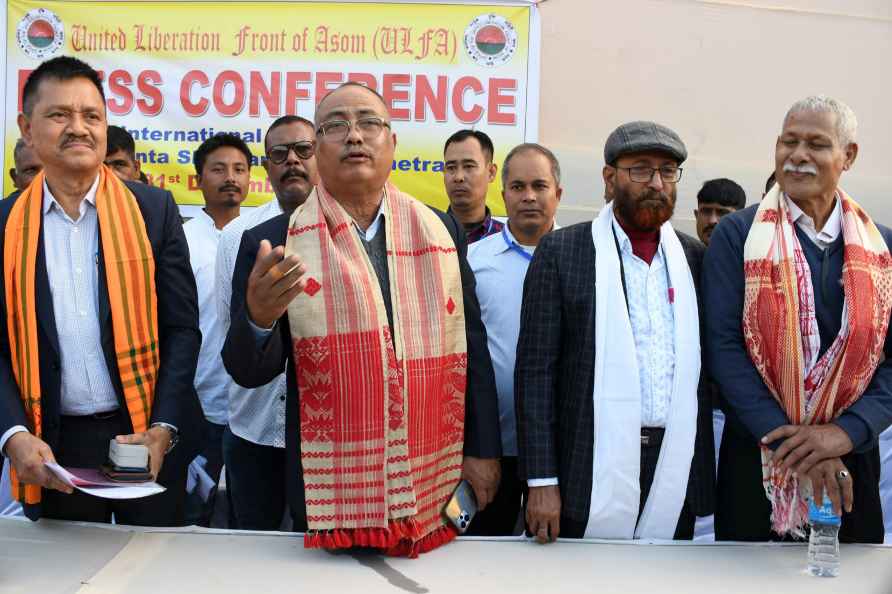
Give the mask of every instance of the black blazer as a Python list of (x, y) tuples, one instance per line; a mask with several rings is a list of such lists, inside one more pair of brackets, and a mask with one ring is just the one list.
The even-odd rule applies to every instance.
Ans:
[[(290, 216), (284, 213), (247, 231), (243, 235), (234, 270), (231, 307), (231, 323), (222, 352), (226, 369), (238, 384), (248, 388), (260, 387), (268, 383), (282, 372), (283, 367), (287, 369), (286, 436), (287, 485), (291, 510), (297, 519), (304, 518), (303, 525), (296, 525), (294, 530), (306, 530), (305, 503), (300, 453), (299, 424), (299, 397), (292, 355), (290, 331), (287, 313), (281, 317), (271, 338), (260, 347), (249, 323), (245, 300), (247, 282), (262, 240), (269, 240), (273, 247), (284, 245)], [(488, 459), (501, 457), (501, 440), (495, 379), (487, 344), (486, 332), (481, 320), (479, 304), (476, 297), (474, 276), (466, 260), (467, 245), (464, 231), (451, 215), (434, 210), (446, 226), (456, 245), (462, 277), (466, 325), (468, 357), (464, 454)]]
[[(592, 483), (593, 443), (593, 401), (595, 350), (595, 251), (591, 234), (591, 221), (554, 231), (544, 236), (537, 248), (525, 279), (520, 331), (515, 370), (515, 387), (520, 475), (522, 479), (559, 477), (562, 504), (561, 515), (580, 523), (588, 520)], [(697, 434), (688, 490), (688, 501), (697, 515), (709, 515), (713, 508), (715, 471), (711, 397), (701, 372), (698, 400)], [(700, 241), (676, 231), (684, 249), (698, 293), (700, 270), (705, 248)]]
[[(155, 278), (157, 295), (160, 350), (160, 365), (150, 423), (166, 422), (179, 428), (181, 442), (165, 461), (161, 481), (172, 471), (183, 468), (194, 455), (197, 449), (203, 415), (194, 385), (201, 336), (199, 328), (196, 285), (191, 269), (188, 249), (176, 205), (170, 192), (139, 183), (126, 182), (135, 197), (143, 217), (155, 261)], [(37, 309), (40, 377), (42, 396), (42, 438), (52, 449), (58, 444), (61, 406), (61, 366), (60, 349), (46, 265), (43, 229), (41, 225), (36, 264), (35, 296)], [(0, 337), (0, 435), (16, 424), (28, 427), (20, 393), (11, 367), (4, 279), (0, 273), (0, 318), (4, 324)], [(98, 294), (102, 352), (122, 409), (126, 410), (115, 353), (110, 307), (104, 261), (100, 247)], [(0, 272), (3, 268), (3, 250), (6, 226), (11, 209), (18, 197), (0, 201)], [(26, 506), (26, 514), (35, 519), (39, 514), (39, 506)]]

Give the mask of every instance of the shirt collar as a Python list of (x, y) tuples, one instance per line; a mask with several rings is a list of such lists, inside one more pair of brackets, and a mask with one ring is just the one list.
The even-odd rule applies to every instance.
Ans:
[[(509, 242), (517, 243), (517, 244), (521, 249), (533, 247), (534, 248), (537, 246), (526, 246), (519, 243), (510, 230), (510, 218), (503, 226), (499, 234), (504, 233), (507, 237)], [(504, 237), (503, 237), (500, 248), (496, 252), (496, 254), (500, 254), (510, 249), (510, 245), (504, 241)], [(552, 227), (549, 232), (559, 228), (555, 220)]]
[[(634, 252), (631, 239), (614, 215), (612, 223), (621, 252), (631, 255), (635, 253)], [(652, 262), (651, 266), (662, 262), (662, 226), (658, 233), (657, 241), (658, 246)]]
[(821, 230), (816, 229), (814, 220), (801, 209), (790, 197), (784, 194), (788, 206), (793, 223), (812, 230), (817, 238), (827, 243), (831, 243), (835, 241), (841, 232), (841, 203), (838, 194), (834, 198), (835, 202), (833, 210)]
[(354, 220), (353, 225), (361, 237), (365, 239), (366, 242), (370, 242), (374, 239), (378, 232), (382, 222), (384, 213), (384, 201), (386, 198), (386, 192), (382, 198), (377, 212), (372, 222), (364, 232)]
[(215, 222), (212, 217), (208, 214), (203, 207), (199, 212), (199, 213), (196, 217), (204, 223), (207, 228), (218, 234), (222, 232), (222, 229), (218, 229)]
[[(485, 215), (483, 221), (474, 228), (465, 232), (471, 234), (481, 230), (488, 231), (491, 223), (492, 217), (490, 209), (485, 205)], [(450, 205), (447, 209), (447, 213), (454, 215), (454, 211)]]
[[(64, 213), (64, 210), (52, 193), (45, 179), (43, 180), (43, 214), (48, 213), (54, 204)], [(96, 196), (98, 188), (99, 178), (98, 173), (96, 178), (81, 203), (79, 211), (81, 217), (86, 210), (87, 203), (95, 207)]]

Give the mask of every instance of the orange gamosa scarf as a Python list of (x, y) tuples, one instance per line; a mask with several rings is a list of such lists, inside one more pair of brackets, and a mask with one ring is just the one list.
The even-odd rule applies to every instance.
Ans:
[(288, 313), (300, 399), (300, 439), (308, 524), (305, 546), (329, 548), (374, 547), (393, 555), (415, 556), (451, 540), (456, 534), (440, 514), (461, 477), (467, 360), (462, 284), (456, 247), (443, 222), (427, 206), (387, 184), (383, 201), (383, 218), (393, 320), (392, 334), (376, 273), (346, 211), (320, 185), (291, 217), (285, 253), (298, 254), (306, 265), (306, 288), (289, 306)]
[[(747, 351), (766, 385), (794, 425), (827, 424), (861, 397), (882, 358), (892, 303), (892, 259), (881, 234), (864, 210), (840, 189), (836, 194), (841, 203), (844, 250), (842, 273), (844, 296), (843, 320), (840, 332), (826, 352), (819, 358), (820, 342), (810, 270), (794, 229), (786, 197), (777, 184), (761, 201), (744, 246), (745, 289), (742, 325)], [(771, 460), (771, 450), (762, 445), (763, 484), (772, 507), (772, 528), (776, 533), (801, 536), (808, 517), (807, 505), (799, 491), (799, 481), (791, 472), (782, 473)]]
[[(102, 256), (105, 265), (116, 356), (125, 400), (135, 432), (145, 431), (150, 418), (159, 364), (157, 306), (155, 280), (155, 263), (142, 216), (134, 196), (109, 168), (103, 165), (100, 170), (96, 201)], [(13, 373), (20, 392), (30, 430), (39, 438), (42, 432), (41, 391), (38, 351), (39, 345), (35, 292), (36, 263), (43, 208), (44, 173), (42, 171), (13, 204), (6, 226), (4, 241), (4, 269), (7, 327)], [(11, 473), (12, 493), (21, 503), (32, 504), (41, 502), (40, 485), (19, 484), (14, 468)]]

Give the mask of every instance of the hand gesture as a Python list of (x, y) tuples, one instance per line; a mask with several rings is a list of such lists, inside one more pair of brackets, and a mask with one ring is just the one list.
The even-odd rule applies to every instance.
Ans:
[(285, 313), (290, 302), (304, 289), (306, 282), (302, 277), (307, 269), (296, 254), (285, 257), (283, 245), (273, 249), (269, 241), (263, 240), (260, 245), (254, 265), (248, 280), (246, 303), (250, 320), (259, 327), (269, 329)]

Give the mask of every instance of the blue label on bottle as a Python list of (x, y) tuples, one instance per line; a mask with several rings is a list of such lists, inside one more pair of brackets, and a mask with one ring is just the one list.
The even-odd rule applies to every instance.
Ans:
[(839, 526), (841, 523), (841, 518), (833, 512), (832, 504), (826, 497), (822, 506), (817, 508), (813, 499), (809, 500), (809, 519), (810, 523), (826, 524)]

